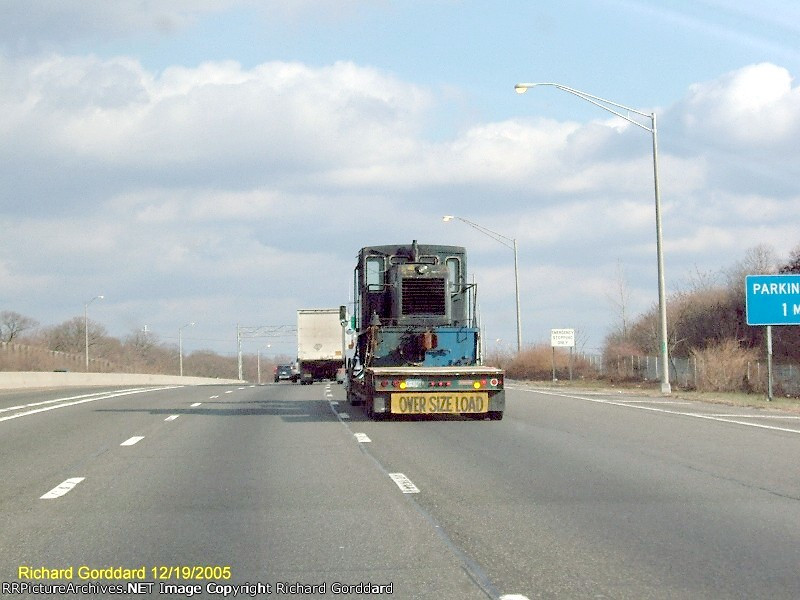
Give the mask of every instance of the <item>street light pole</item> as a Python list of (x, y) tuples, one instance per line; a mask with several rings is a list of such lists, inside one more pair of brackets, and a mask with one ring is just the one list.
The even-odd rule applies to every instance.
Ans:
[(459, 220), (478, 230), (498, 242), (513, 250), (514, 256), (515, 289), (516, 307), (517, 353), (521, 352), (522, 348), (521, 319), (519, 281), (517, 240), (491, 230), (459, 216), (447, 215), (442, 218), (445, 223), (455, 219)]
[(89, 350), (88, 327), (88, 305), (92, 303), (95, 300), (104, 298), (103, 294), (94, 297), (88, 301), (84, 303), (84, 320), (85, 342), (85, 369), (87, 373), (89, 370)]
[[(661, 391), (666, 394), (672, 393), (669, 377), (669, 360), (664, 266), (663, 253), (661, 212), (658, 173), (657, 128), (655, 111), (648, 114), (620, 104), (557, 83), (546, 82), (542, 83), (519, 83), (515, 85), (515, 92), (522, 94), (532, 87), (543, 86), (551, 86), (576, 96), (598, 107), (619, 117), (652, 134), (655, 203), (657, 266), (658, 272), (658, 289), (661, 356), (662, 360)], [(610, 107), (617, 108), (650, 119), (650, 127)]]
[[(260, 359), (260, 355), (261, 349), (257, 349), (257, 377), (258, 385), (261, 385), (261, 376)], [(267, 346), (263, 349), (269, 349), (271, 346), (271, 344), (267, 344)]]
[(194, 326), (195, 324), (193, 321), (184, 325), (179, 328), (179, 372), (180, 376), (183, 376), (183, 363), (182, 342), (182, 330), (187, 327)]

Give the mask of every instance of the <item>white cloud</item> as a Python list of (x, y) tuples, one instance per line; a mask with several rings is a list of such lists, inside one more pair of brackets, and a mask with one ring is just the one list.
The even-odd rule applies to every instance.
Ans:
[(713, 81), (695, 84), (690, 88), (688, 96), (680, 107), (686, 136), (704, 139), (708, 144), (726, 147), (735, 146), (742, 149), (778, 147), (794, 148), (800, 131), (800, 88), (792, 87), (793, 79), (786, 69), (775, 65), (764, 63), (743, 68), (725, 75)]
[[(34, 59), (0, 58), (0, 77), (10, 85), (0, 87), (0, 175), (7, 183), (0, 191), (0, 213), (8, 229), (0, 255), (0, 286), (16, 291), (5, 308), (26, 312), (22, 302), (30, 292), (57, 288), (65, 304), (75, 307), (94, 292), (118, 299), (102, 308), (123, 324), (155, 314), (165, 329), (185, 317), (185, 307), (223, 321), (292, 322), (294, 307), (343, 303), (350, 292), (354, 254), (360, 246), (416, 240), (467, 245), (481, 288), (484, 311), (489, 322), (513, 325), (513, 262), (508, 248), (462, 225), (442, 226), (441, 214), (458, 213), (519, 241), (525, 332), (540, 331), (573, 320), (592, 324), (595, 347), (612, 317), (604, 297), (618, 260), (623, 262), (642, 310), (654, 292), (655, 245), (652, 152), (648, 134), (615, 118), (584, 123), (534, 119), (474, 123), (454, 138), (436, 142), (425, 137), (425, 123), (438, 100), (435, 92), (375, 69), (344, 61), (317, 68), (295, 62), (269, 61), (248, 69), (231, 60), (151, 72), (134, 59), (51, 55)], [(761, 164), (788, 164), (800, 121), (798, 93), (787, 70), (771, 65), (755, 65), (691, 87), (684, 100), (667, 109), (661, 125), (660, 169), (668, 282), (682, 280), (692, 267), (723, 268), (738, 259), (749, 246), (767, 242), (786, 253), (800, 238), (797, 180), (782, 180), (780, 193), (762, 184), (773, 176), (769, 170), (758, 180), (737, 165), (752, 162), (750, 153), (756, 144)], [(43, 322), (50, 320), (43, 307), (29, 314)]]

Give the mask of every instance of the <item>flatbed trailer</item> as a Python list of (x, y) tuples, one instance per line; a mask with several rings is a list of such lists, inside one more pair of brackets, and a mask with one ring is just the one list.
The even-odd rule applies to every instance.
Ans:
[(473, 418), (501, 419), (505, 408), (504, 371), (498, 368), (478, 366), (406, 367), (371, 367), (364, 369), (362, 375), (351, 380), (349, 393), (354, 404), (363, 404), (369, 416), (378, 418), (393, 415), (432, 415), (451, 414), (468, 415)]

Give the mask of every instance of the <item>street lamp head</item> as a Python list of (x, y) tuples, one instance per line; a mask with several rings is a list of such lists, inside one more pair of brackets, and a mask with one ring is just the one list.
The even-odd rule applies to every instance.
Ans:
[(100, 295), (96, 297), (99, 299), (104, 299), (104, 295)]
[(521, 94), (525, 93), (528, 89), (530, 87), (524, 84), (516, 84), (514, 89), (516, 93)]
[(451, 215), (446, 215), (442, 217), (443, 222), (448, 222), (454, 219), (455, 217)]

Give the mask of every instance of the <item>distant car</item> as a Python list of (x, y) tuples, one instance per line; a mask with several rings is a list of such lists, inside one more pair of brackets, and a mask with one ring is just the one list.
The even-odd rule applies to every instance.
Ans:
[(293, 377), (292, 369), (291, 365), (279, 365), (275, 367), (274, 380), (276, 383), (283, 380), (291, 380)]
[(343, 366), (337, 370), (336, 375), (336, 382), (339, 384), (343, 384), (345, 380), (346, 376), (346, 370)]

